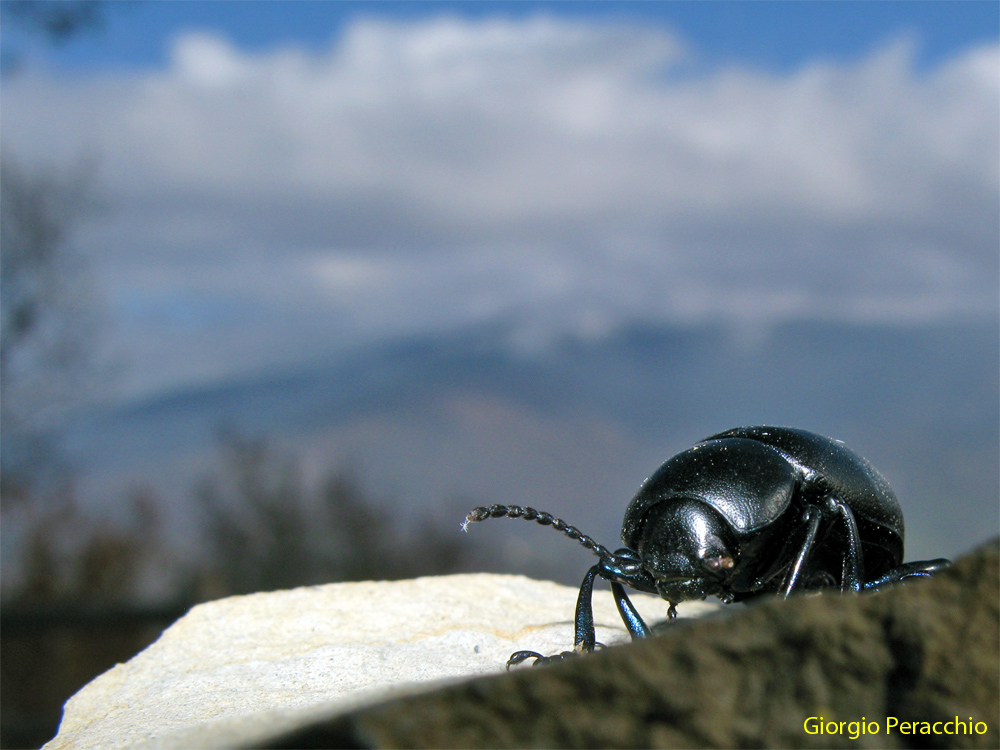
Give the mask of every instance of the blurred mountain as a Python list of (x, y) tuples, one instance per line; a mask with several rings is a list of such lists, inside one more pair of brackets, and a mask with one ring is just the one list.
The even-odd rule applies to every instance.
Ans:
[[(81, 469), (80, 494), (94, 504), (105, 506), (135, 482), (153, 486), (169, 503), (175, 524), (182, 530), (190, 513), (190, 488), (212, 462), (214, 438), (220, 425), (275, 438), (302, 457), (307, 475), (317, 477), (337, 467), (351, 467), (404, 517), (417, 508), (431, 508), (456, 529), (467, 507), (492, 502), (530, 504), (557, 514), (605, 544), (615, 546), (624, 507), (642, 479), (664, 459), (715, 431), (742, 424), (794, 425), (844, 440), (880, 468), (898, 493), (907, 518), (907, 557), (914, 559), (956, 554), (997, 533), (998, 463), (998, 332), (996, 324), (893, 328), (814, 322), (789, 324), (755, 336), (718, 327), (681, 328), (633, 325), (601, 337), (531, 338), (512, 326), (482, 327), (444, 335), (382, 343), (297, 370), (176, 392), (92, 416), (72, 429), (65, 442)], [(587, 553), (541, 529), (496, 520), (473, 533), (503, 540), (499, 569), (573, 580), (581, 575)]]

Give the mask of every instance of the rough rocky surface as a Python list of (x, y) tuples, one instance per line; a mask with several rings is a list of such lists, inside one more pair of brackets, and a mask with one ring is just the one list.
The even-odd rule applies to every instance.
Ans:
[[(260, 738), (362, 705), (422, 689), (437, 682), (502, 671), (510, 652), (524, 648), (554, 653), (571, 647), (576, 589), (516, 576), (479, 574), (424, 578), (407, 581), (336, 584), (230, 598), (197, 606), (165, 632), (151, 647), (92, 681), (66, 703), (59, 733), (45, 748), (139, 747), (200, 748), (256, 744)], [(609, 644), (628, 639), (609, 593), (599, 590), (594, 601), (599, 640)], [(643, 595), (636, 603), (651, 618), (665, 617), (666, 603)], [(681, 617), (703, 611), (711, 605), (696, 603), (680, 606)]]
[[(515, 674), (482, 678), (355, 711), (272, 740), (268, 747), (772, 747), (1000, 747), (998, 691), (998, 606), (1000, 595), (998, 543), (994, 540), (938, 576), (874, 595), (854, 596), (826, 595), (764, 602), (729, 617), (708, 618), (670, 629), (659, 637), (555, 665), (521, 670)], [(852, 738), (849, 723), (835, 733), (808, 734), (804, 722), (810, 717), (822, 717), (827, 721), (876, 723), (879, 731)], [(971, 726), (971, 733), (943, 734), (955, 716)], [(915, 733), (903, 734), (899, 725), (886, 734), (890, 716), (900, 722), (928, 722), (909, 727)]]

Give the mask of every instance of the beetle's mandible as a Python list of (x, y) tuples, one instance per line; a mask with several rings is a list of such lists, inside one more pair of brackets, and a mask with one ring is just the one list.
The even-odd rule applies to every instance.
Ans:
[(576, 609), (574, 651), (548, 657), (528, 650), (513, 653), (507, 667), (533, 658), (537, 664), (561, 659), (573, 653), (593, 651), (596, 645), (591, 598), (596, 577), (608, 579), (621, 617), (633, 639), (647, 637), (650, 631), (628, 597), (623, 586), (658, 595), (669, 603), (668, 617), (675, 618), (677, 602), (714, 596), (728, 603), (823, 588), (860, 592), (932, 574), (950, 564), (945, 558), (903, 564), (904, 524), (901, 507), (887, 482), (872, 465), (841, 442), (800, 429), (760, 426), (736, 428), (711, 436), (663, 463), (641, 486), (625, 512), (621, 535), (625, 547), (612, 552), (553, 515), (527, 507), (497, 505), (472, 509), (463, 525), (497, 517), (521, 518), (552, 526), (598, 555), (599, 562), (588, 570), (581, 586)]

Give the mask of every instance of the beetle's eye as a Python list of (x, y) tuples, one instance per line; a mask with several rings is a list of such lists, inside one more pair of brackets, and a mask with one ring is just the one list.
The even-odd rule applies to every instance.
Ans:
[(719, 537), (713, 534), (706, 539), (705, 544), (699, 551), (698, 555), (703, 565), (715, 572), (720, 572), (733, 568), (735, 564), (734, 556), (730, 553), (729, 549)]
[(733, 558), (727, 555), (720, 555), (722, 556), (708, 557), (704, 559), (704, 563), (713, 571), (730, 569), (735, 565)]

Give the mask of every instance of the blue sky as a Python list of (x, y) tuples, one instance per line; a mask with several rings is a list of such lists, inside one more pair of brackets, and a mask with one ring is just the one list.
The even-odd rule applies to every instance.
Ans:
[(55, 49), (26, 38), (21, 28), (5, 27), (5, 43), (66, 70), (83, 72), (97, 68), (156, 68), (166, 65), (169, 39), (191, 29), (213, 29), (242, 49), (261, 52), (292, 43), (314, 51), (326, 48), (348, 20), (360, 15), (410, 21), (447, 14), (468, 18), (496, 17), (522, 18), (539, 12), (590, 19), (632, 19), (671, 26), (698, 49), (708, 64), (735, 62), (784, 71), (813, 59), (850, 60), (867, 54), (888, 37), (913, 34), (919, 41), (918, 65), (931, 65), (972, 44), (995, 40), (1000, 32), (1000, 4), (986, 0), (930, 2), (702, 2), (303, 2), (288, 0), (280, 2), (106, 2), (102, 27)]
[(3, 80), (3, 152), (26, 170), (69, 174), (86, 162), (97, 166), (93, 194), (106, 209), (87, 216), (72, 238), (106, 301), (116, 343), (132, 363), (121, 393), (129, 398), (337, 354), (367, 343), (502, 321), (515, 327), (514, 346), (531, 349), (566, 334), (599, 337), (635, 321), (659, 324), (721, 323), (753, 341), (784, 321), (804, 318), (898, 325), (995, 316), (998, 82), (997, 3), (246, 3), (150, 2), (107, 5), (104, 26), (55, 47), (6, 23), (3, 52), (21, 63)]

